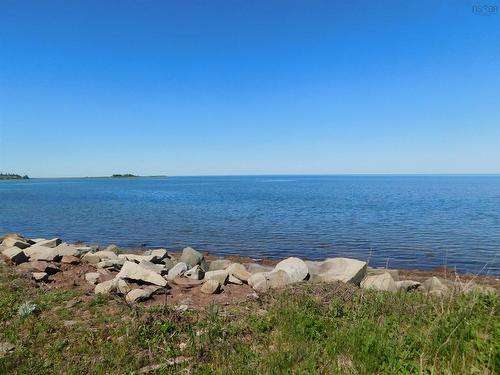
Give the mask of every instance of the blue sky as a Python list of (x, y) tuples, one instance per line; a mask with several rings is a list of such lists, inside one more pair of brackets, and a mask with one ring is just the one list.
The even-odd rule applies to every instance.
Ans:
[(0, 169), (38, 177), (63, 176), (94, 176), (121, 173), (183, 175), (306, 173), (500, 173), (500, 14), (482, 15), (472, 12), (473, 2), (464, 0), (434, 1), (150, 1), (35, 1), (1, 0), (0, 7)]

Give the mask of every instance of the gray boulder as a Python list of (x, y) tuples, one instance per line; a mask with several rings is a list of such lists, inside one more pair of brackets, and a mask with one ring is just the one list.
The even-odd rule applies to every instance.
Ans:
[(84, 255), (83, 256), (81, 259), (82, 262), (91, 264), (92, 265), (97, 265), (101, 260), (100, 256), (94, 254), (89, 252)]
[(13, 246), (2, 251), (2, 254), (8, 258), (15, 264), (20, 264), (28, 261), (28, 257), (23, 250), (17, 247)]
[(315, 271), (311, 270), (311, 280), (319, 282), (331, 282), (340, 281), (346, 283), (351, 283), (355, 285), (359, 285), (366, 273), (367, 266), (366, 262), (348, 258), (329, 258), (319, 264)]
[(418, 289), (432, 295), (442, 296), (456, 289), (456, 284), (450, 281), (436, 277), (430, 277), (422, 283)]
[(119, 272), (116, 277), (119, 278), (124, 278), (139, 281), (156, 285), (161, 286), (166, 286), (167, 282), (160, 274), (146, 268), (142, 267), (134, 262), (126, 261)]
[(361, 288), (366, 289), (371, 289), (381, 291), (389, 291), (393, 292), (398, 290), (397, 286), (390, 273), (386, 272), (387, 273), (378, 274), (367, 276), (362, 280), (361, 284)]
[(251, 274), (253, 275), (248, 279), (248, 285), (252, 287), (256, 292), (263, 293), (268, 291), (269, 287), (267, 275), (270, 273), (268, 272), (258, 272), (258, 273)]
[(190, 247), (185, 247), (187, 248), (184, 248), (181, 256), (180, 261), (186, 264), (188, 268), (192, 268), (196, 265), (201, 265), (202, 261), (204, 260), (204, 256), (199, 252)]
[(116, 292), (118, 284), (118, 280), (116, 279), (112, 279), (100, 283), (95, 286), (94, 293), (96, 294), (100, 294), (107, 295)]
[(118, 259), (118, 258), (117, 254), (112, 251), (106, 250), (102, 250), (94, 253), (94, 255), (99, 257), (100, 259), (100, 261), (107, 260), (111, 260)]

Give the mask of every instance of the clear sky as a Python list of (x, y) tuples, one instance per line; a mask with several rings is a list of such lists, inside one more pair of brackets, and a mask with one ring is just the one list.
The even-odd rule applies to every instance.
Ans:
[(473, 11), (473, 4), (500, 5), (498, 1), (474, 2), (465, 0), (431, 1), (334, 1), (164, 0), (104, 1), (0, 0), (0, 171), (27, 174), (34, 177), (107, 175), (119, 173), (183, 175), (307, 173), (500, 173), (500, 8), (496, 14), (485, 15)]

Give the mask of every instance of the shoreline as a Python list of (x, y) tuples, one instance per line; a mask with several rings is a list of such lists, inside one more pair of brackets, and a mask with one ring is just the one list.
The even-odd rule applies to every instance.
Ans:
[(34, 280), (36, 284), (43, 284), (50, 288), (79, 289), (91, 294), (116, 295), (130, 303), (144, 302), (148, 305), (164, 304), (187, 305), (183, 301), (190, 300), (189, 308), (200, 309), (212, 302), (230, 304), (240, 303), (253, 295), (265, 294), (275, 289), (285, 289), (295, 284), (323, 284), (327, 286), (342, 283), (360, 290), (368, 289), (385, 292), (402, 293), (420, 293), (441, 296), (474, 290), (500, 293), (500, 281), (499, 277), (456, 273), (454, 270), (443, 268), (430, 271), (381, 268), (372, 268), (365, 261), (349, 258), (328, 258), (322, 261), (314, 261), (292, 257), (284, 259), (266, 259), (256, 260), (246, 256), (230, 255), (221, 257), (187, 247), (181, 252), (171, 252), (165, 249), (120, 249), (115, 244), (103, 248), (82, 243), (68, 244), (58, 238), (48, 239), (28, 239), (15, 233), (0, 237), (0, 251), (8, 267)]

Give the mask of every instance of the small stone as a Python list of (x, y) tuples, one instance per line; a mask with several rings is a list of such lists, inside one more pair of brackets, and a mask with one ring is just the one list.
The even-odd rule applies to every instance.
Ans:
[(202, 261), (203, 259), (204, 261), (204, 256), (199, 252), (190, 247), (185, 247), (187, 248), (184, 248), (181, 256), (180, 261), (186, 264), (188, 268), (192, 268), (196, 265), (200, 265)]
[(32, 278), (37, 282), (47, 282), (48, 280), (48, 274), (44, 272), (36, 272), (32, 273)]
[[(201, 292), (205, 293), (206, 294), (214, 294), (219, 292), (221, 288), (221, 284), (217, 280), (213, 279), (210, 279), (204, 283), (201, 288)], [(212, 271), (215, 272), (217, 271)]]
[(67, 264), (76, 265), (80, 263), (80, 259), (78, 257), (74, 256), (66, 255), (61, 258), (61, 263)]
[(228, 279), (228, 283), (239, 285), (241, 285), (244, 283), (241, 280), (232, 275), (229, 275)]
[(185, 276), (188, 278), (196, 280), (201, 280), (204, 278), (205, 272), (201, 269), (199, 265), (197, 265), (192, 268), (184, 273), (184, 277)]
[(100, 273), (94, 272), (89, 272), (91, 273), (86, 273), (85, 276), (86, 281), (90, 284), (93, 285), (97, 284), (100, 279), (101, 276)]
[(230, 260), (224, 259), (218, 259), (220, 260), (215, 260), (209, 263), (209, 271), (225, 270), (225, 269), (229, 267), (232, 263)]
[(220, 270), (216, 271), (209, 271), (205, 273), (205, 280), (215, 280), (219, 282), (222, 285), (226, 284), (227, 280), (228, 280), (229, 274), (226, 270)]

